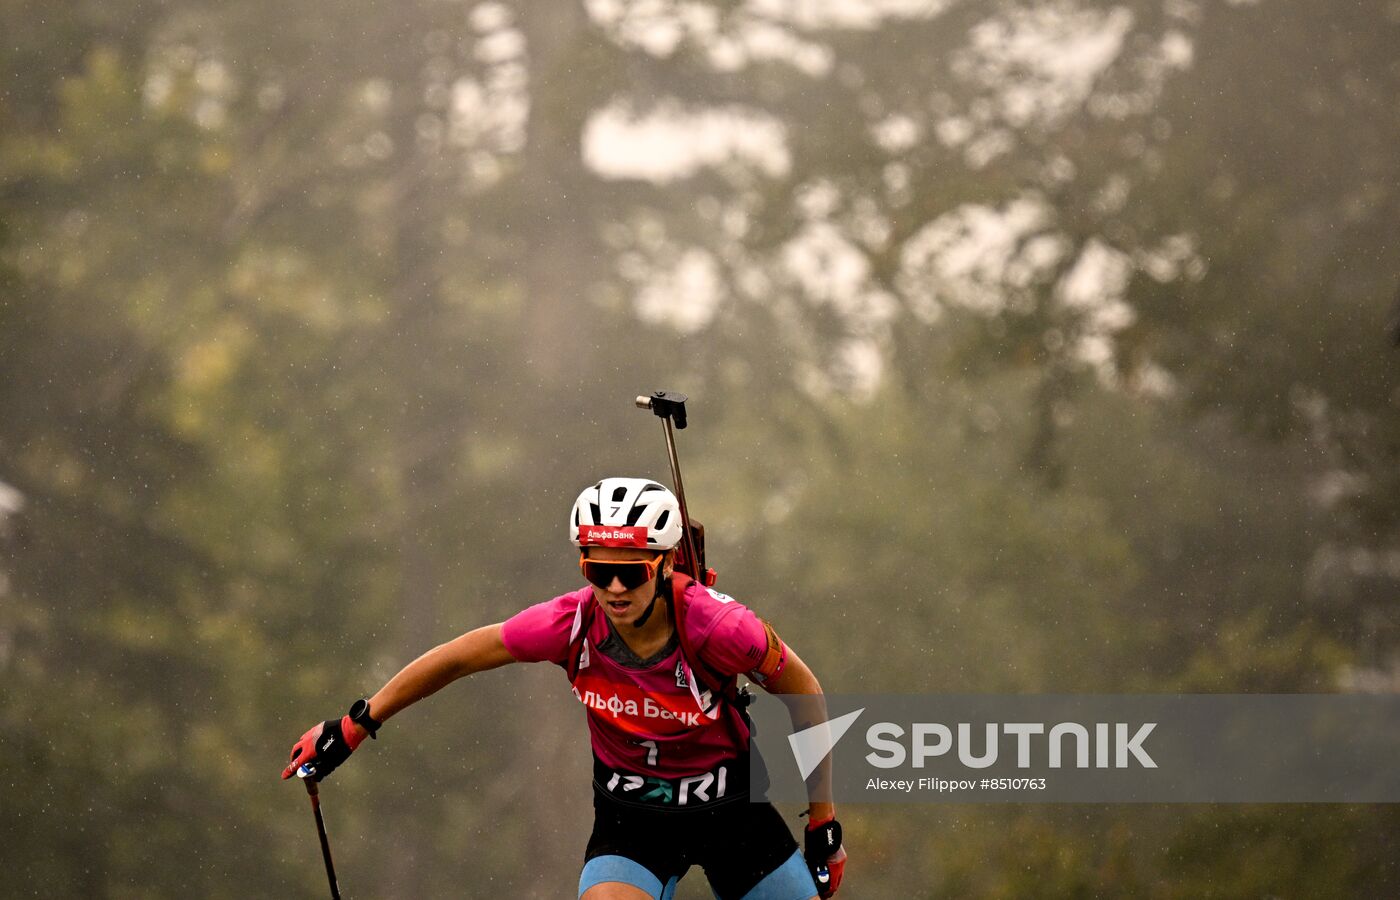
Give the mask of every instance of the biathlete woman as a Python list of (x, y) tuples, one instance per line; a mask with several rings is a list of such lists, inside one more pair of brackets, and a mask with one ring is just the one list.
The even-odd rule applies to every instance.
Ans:
[(431, 650), (404, 668), (372, 697), (354, 702), (346, 716), (314, 726), (294, 746), (283, 779), (303, 770), (304, 776), (323, 780), (390, 717), (463, 676), (517, 662), (549, 661), (563, 667), (586, 710), (594, 757), (594, 823), (578, 888), (579, 900), (635, 900), (671, 897), (688, 867), (699, 864), (720, 900), (808, 900), (835, 894), (847, 861), (833, 804), (816, 799), (810, 804), (803, 851), (771, 803), (749, 801), (749, 726), (743, 694), (735, 689), (740, 673), (778, 695), (821, 695), (820, 684), (807, 666), (761, 618), (731, 598), (673, 572), (676, 548), (684, 537), (679, 502), (666, 487), (646, 479), (608, 478), (584, 490), (574, 505), (568, 530), (589, 586), (528, 608), (504, 622), (479, 628)]

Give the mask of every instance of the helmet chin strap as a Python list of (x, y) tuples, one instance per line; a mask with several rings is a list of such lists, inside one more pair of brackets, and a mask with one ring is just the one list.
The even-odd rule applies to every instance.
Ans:
[(644, 611), (632, 625), (633, 628), (640, 628), (644, 626), (652, 614), (656, 606), (657, 601), (661, 598), (665, 577), (664, 564), (659, 566), (655, 583), (656, 587), (654, 594), (648, 606)]

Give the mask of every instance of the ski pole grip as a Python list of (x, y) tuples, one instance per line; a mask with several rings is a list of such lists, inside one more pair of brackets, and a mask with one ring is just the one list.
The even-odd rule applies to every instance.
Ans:
[(684, 429), (687, 425), (687, 419), (685, 405), (688, 399), (687, 395), (668, 391), (655, 391), (649, 397), (643, 396), (637, 397), (635, 402), (638, 407), (644, 409), (651, 409), (656, 416), (663, 418), (670, 418), (674, 423), (675, 429)]

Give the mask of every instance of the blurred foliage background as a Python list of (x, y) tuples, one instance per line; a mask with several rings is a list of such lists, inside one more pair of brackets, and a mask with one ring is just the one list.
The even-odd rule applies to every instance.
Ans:
[[(630, 399), (663, 386), (693, 397), (680, 448), (693, 511), (705, 524), (722, 587), (772, 619), (833, 692), (1395, 691), (1400, 685), (1400, 360), (1385, 331), (1400, 277), (1400, 3), (1292, 0), (691, 0), (276, 2), (0, 1), (0, 857), (6, 897), (318, 897), (326, 890), (306, 799), (276, 777), (289, 744), (435, 643), (577, 586), (563, 521), (577, 490), (607, 473), (667, 475), (659, 428)], [(1371, 897), (1400, 895), (1393, 807), (848, 807), (851, 897)], [(591, 820), (584, 716), (550, 667), (512, 667), (468, 680), (404, 714), (326, 786), (325, 807), (346, 893), (368, 897), (571, 897)], [(682, 896), (709, 896), (695, 874)]]

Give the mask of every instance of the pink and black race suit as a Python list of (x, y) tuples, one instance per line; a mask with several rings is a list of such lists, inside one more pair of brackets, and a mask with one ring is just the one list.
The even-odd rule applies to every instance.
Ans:
[[(721, 799), (749, 776), (735, 767), (748, 757), (749, 729), (741, 710), (707, 691), (680, 647), (643, 669), (625, 666), (596, 649), (609, 637), (611, 626), (599, 608), (590, 617), (587, 605), (595, 603), (593, 588), (587, 587), (526, 609), (503, 624), (505, 648), (519, 661), (549, 661), (568, 669), (572, 645), (585, 621), (592, 619), (582, 641), (573, 691), (586, 709), (599, 788), (616, 797), (673, 806), (692, 806)], [(777, 678), (786, 660), (785, 648), (770, 646), (771, 631), (750, 609), (721, 593), (691, 582), (684, 594), (686, 642), (713, 673), (727, 677), (745, 673), (758, 680)]]

